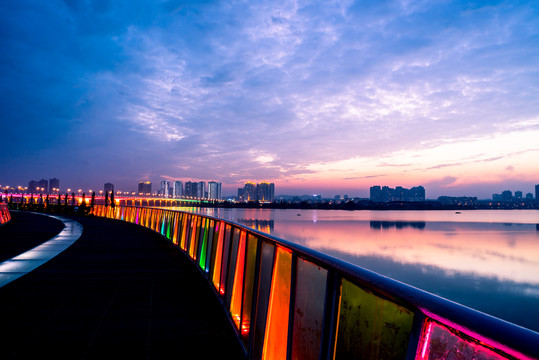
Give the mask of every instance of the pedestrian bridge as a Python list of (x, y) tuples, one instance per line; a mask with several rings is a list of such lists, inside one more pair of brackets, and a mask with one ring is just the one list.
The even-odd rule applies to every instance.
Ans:
[(100, 205), (93, 208), (92, 215), (134, 223), (160, 233), (186, 254), (207, 279), (227, 314), (248, 358), (253, 359), (512, 359), (539, 359), (539, 333), (506, 322), (399, 282), (301, 246), (268, 235), (235, 223), (203, 215), (156, 208)]
[[(101, 315), (85, 320), (93, 324), (81, 344), (73, 329), (63, 330), (66, 346), (90, 349), (83, 355), (101, 354), (109, 348), (116, 349), (118, 356), (144, 357), (143, 354), (168, 354), (172, 351), (181, 358), (205, 358), (220, 357), (261, 359), (539, 359), (539, 333), (506, 322), (348, 263), (235, 223), (203, 215), (149, 207), (95, 205), (90, 213), (95, 216), (74, 218), (85, 227), (81, 239), (67, 251), (72, 251), (52, 268), (44, 265), (41, 274), (34, 272), (1, 289), (0, 300), (4, 327), (17, 327), (22, 316), (39, 317), (40, 302), (61, 314), (66, 311), (59, 303), (71, 303), (63, 297), (71, 297), (78, 314), (82, 301), (85, 311)], [(152, 244), (159, 242), (151, 236), (167, 239), (183, 256), (164, 255)], [(64, 296), (66, 282), (58, 286), (58, 263), (66, 268), (62, 277), (77, 290)], [(175, 265), (185, 261), (194, 272), (187, 276), (185, 269), (175, 278)], [(22, 295), (23, 302), (31, 303), (30, 298), (41, 291), (38, 303), (14, 305)], [(183, 324), (174, 324), (168, 319), (182, 311)], [(119, 311), (112, 330), (102, 324)], [(189, 280), (202, 277), (208, 284), (204, 288)], [(9, 212), (1, 206), (2, 219), (10, 219)], [(141, 323), (132, 318), (132, 314), (149, 319)], [(224, 309), (215, 313), (212, 299)], [(144, 230), (132, 225), (119, 226), (122, 221), (142, 226)], [(12, 301), (8, 297), (16, 290), (17, 298)], [(14, 334), (26, 334), (29, 329), (22, 329)], [(9, 342), (16, 342), (21, 335), (15, 335)], [(153, 334), (138, 339), (140, 333)], [(222, 328), (222, 317), (228, 330)], [(184, 311), (192, 315), (186, 320)], [(121, 298), (126, 289), (129, 296)], [(98, 217), (116, 220), (103, 221)], [(49, 343), (42, 341), (40, 347)]]

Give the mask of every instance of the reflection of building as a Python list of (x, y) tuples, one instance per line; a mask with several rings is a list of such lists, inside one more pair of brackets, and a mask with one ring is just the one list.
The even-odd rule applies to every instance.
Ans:
[(237, 219), (237, 222), (243, 224), (256, 230), (270, 234), (274, 229), (274, 220), (269, 220), (249, 219)]
[(106, 193), (110, 193), (108, 194), (114, 193), (114, 185), (111, 183), (105, 183), (104, 186), (104, 192)]
[(392, 222), (394, 221), (370, 221), (370, 228), (376, 230), (386, 229), (385, 230), (393, 228), (397, 229), (401, 229), (409, 227), (420, 230), (423, 230), (427, 224), (424, 222), (414, 222), (398, 221)]
[(141, 195), (151, 195), (151, 182), (149, 181), (145, 181), (147, 182), (140, 182), (138, 185), (138, 194)]
[(370, 200), (374, 202), (406, 201), (408, 202), (419, 201), (425, 201), (425, 190), (423, 186), (414, 187), (410, 189), (402, 188), (404, 187), (399, 186), (393, 189), (387, 186), (379, 187), (381, 186), (372, 186), (370, 189)]
[(59, 193), (59, 179), (55, 178), (53, 178), (49, 180), (49, 193), (53, 194), (56, 193), (56, 194)]
[(210, 181), (208, 184), (208, 198), (211, 199), (221, 199), (221, 192), (222, 184), (214, 181)]

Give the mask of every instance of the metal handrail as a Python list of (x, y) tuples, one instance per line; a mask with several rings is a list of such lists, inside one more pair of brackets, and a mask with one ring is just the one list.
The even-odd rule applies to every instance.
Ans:
[[(466, 348), (468, 352), (486, 354), (496, 359), (539, 359), (539, 333), (494, 317), (360, 267), (300, 245), (278, 238), (234, 222), (207, 215), (165, 209), (124, 206), (108, 207), (96, 206), (92, 213), (96, 215), (119, 219), (128, 211), (142, 213), (142, 209), (151, 212), (152, 220), (164, 229), (166, 221), (170, 230), (170, 221), (178, 222), (179, 214), (195, 224), (207, 224), (203, 230), (207, 232), (210, 226), (210, 221), (202, 221), (198, 219), (207, 219), (230, 227), (228, 243), (231, 250), (234, 245), (232, 238), (236, 228), (245, 237), (251, 235), (257, 239), (255, 273), (251, 275), (254, 280), (254, 289), (251, 298), (253, 308), (249, 318), (254, 320), (257, 313), (261, 311), (264, 318), (269, 319), (269, 315), (261, 310), (256, 308), (257, 298), (260, 294), (261, 255), (262, 243), (270, 244), (275, 247), (272, 262), (276, 261), (277, 246), (291, 252), (292, 265), (291, 269), (289, 313), (288, 324), (287, 357), (291, 358), (293, 343), (292, 332), (295, 326), (294, 309), (295, 294), (300, 286), (296, 282), (296, 275), (299, 271), (298, 261), (307, 261), (327, 271), (325, 291), (322, 337), (318, 359), (339, 358), (337, 351), (337, 336), (343, 303), (343, 284), (349, 282), (351, 287), (370, 293), (376, 301), (387, 302), (412, 313), (413, 321), (406, 351), (400, 355), (407, 359), (437, 358), (435, 352), (434, 336), (438, 336), (437, 341), (455, 341), (462, 349)], [(249, 358), (256, 358), (260, 355), (254, 351), (254, 336), (251, 331), (246, 339), (236, 322), (235, 329), (243, 344)], [(226, 295), (214, 289), (225, 308), (230, 306), (232, 284), (227, 284)], [(237, 262), (240, 255), (236, 251), (236, 258), (229, 258), (227, 272), (223, 279), (230, 279), (230, 264)], [(212, 281), (210, 274), (221, 269), (212, 269), (203, 271), (211, 285)], [(242, 274), (247, 265), (247, 256), (241, 265)], [(190, 222), (187, 231), (188, 238), (193, 225)], [(431, 328), (436, 328), (439, 335), (431, 334)], [(271, 283), (276, 282), (276, 275), (272, 272)], [(183, 251), (196, 263), (195, 258), (185, 250)], [(246, 281), (239, 289), (247, 288)], [(185, 232), (183, 225), (177, 232)], [(207, 249), (209, 254), (213, 254), (214, 249)], [(179, 226), (175, 223), (171, 226), (175, 229)], [(231, 311), (227, 311), (233, 323)], [(265, 333), (264, 342), (269, 341)], [(196, 237), (188, 240), (198, 241)], [(214, 240), (212, 247), (217, 246)], [(205, 245), (196, 243), (198, 247)]]

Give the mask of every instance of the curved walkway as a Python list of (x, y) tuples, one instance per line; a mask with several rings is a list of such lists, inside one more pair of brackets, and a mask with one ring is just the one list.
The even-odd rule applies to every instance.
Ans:
[(25, 252), (0, 263), (0, 287), (4, 286), (44, 264), (72, 245), (76, 241), (79, 239), (82, 233), (82, 226), (77, 222), (70, 219), (57, 216), (46, 215), (49, 217), (56, 219), (62, 222), (65, 226), (56, 236), (33, 248)]
[(120, 358), (147, 359), (176, 358), (181, 359), (212, 359), (216, 358), (237, 359), (245, 358), (244, 352), (224, 311), (207, 282), (187, 257), (160, 235), (134, 224), (92, 217), (71, 217), (83, 226), (84, 232), (78, 241), (53, 259), (35, 270), (0, 289), (0, 358), (5, 359), (21, 359), (50, 356), (59, 359), (87, 359)]

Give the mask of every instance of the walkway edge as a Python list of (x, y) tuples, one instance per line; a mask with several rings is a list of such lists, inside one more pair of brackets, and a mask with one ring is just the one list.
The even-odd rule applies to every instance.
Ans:
[(82, 234), (83, 228), (81, 224), (74, 220), (63, 217), (45, 214), (35, 213), (57, 219), (63, 222), (65, 226), (63, 230), (57, 235), (49, 240), (27, 251), (12, 258), (0, 263), (0, 288), (4, 286), (35, 269), (52, 259), (65, 250), (78, 240)]

